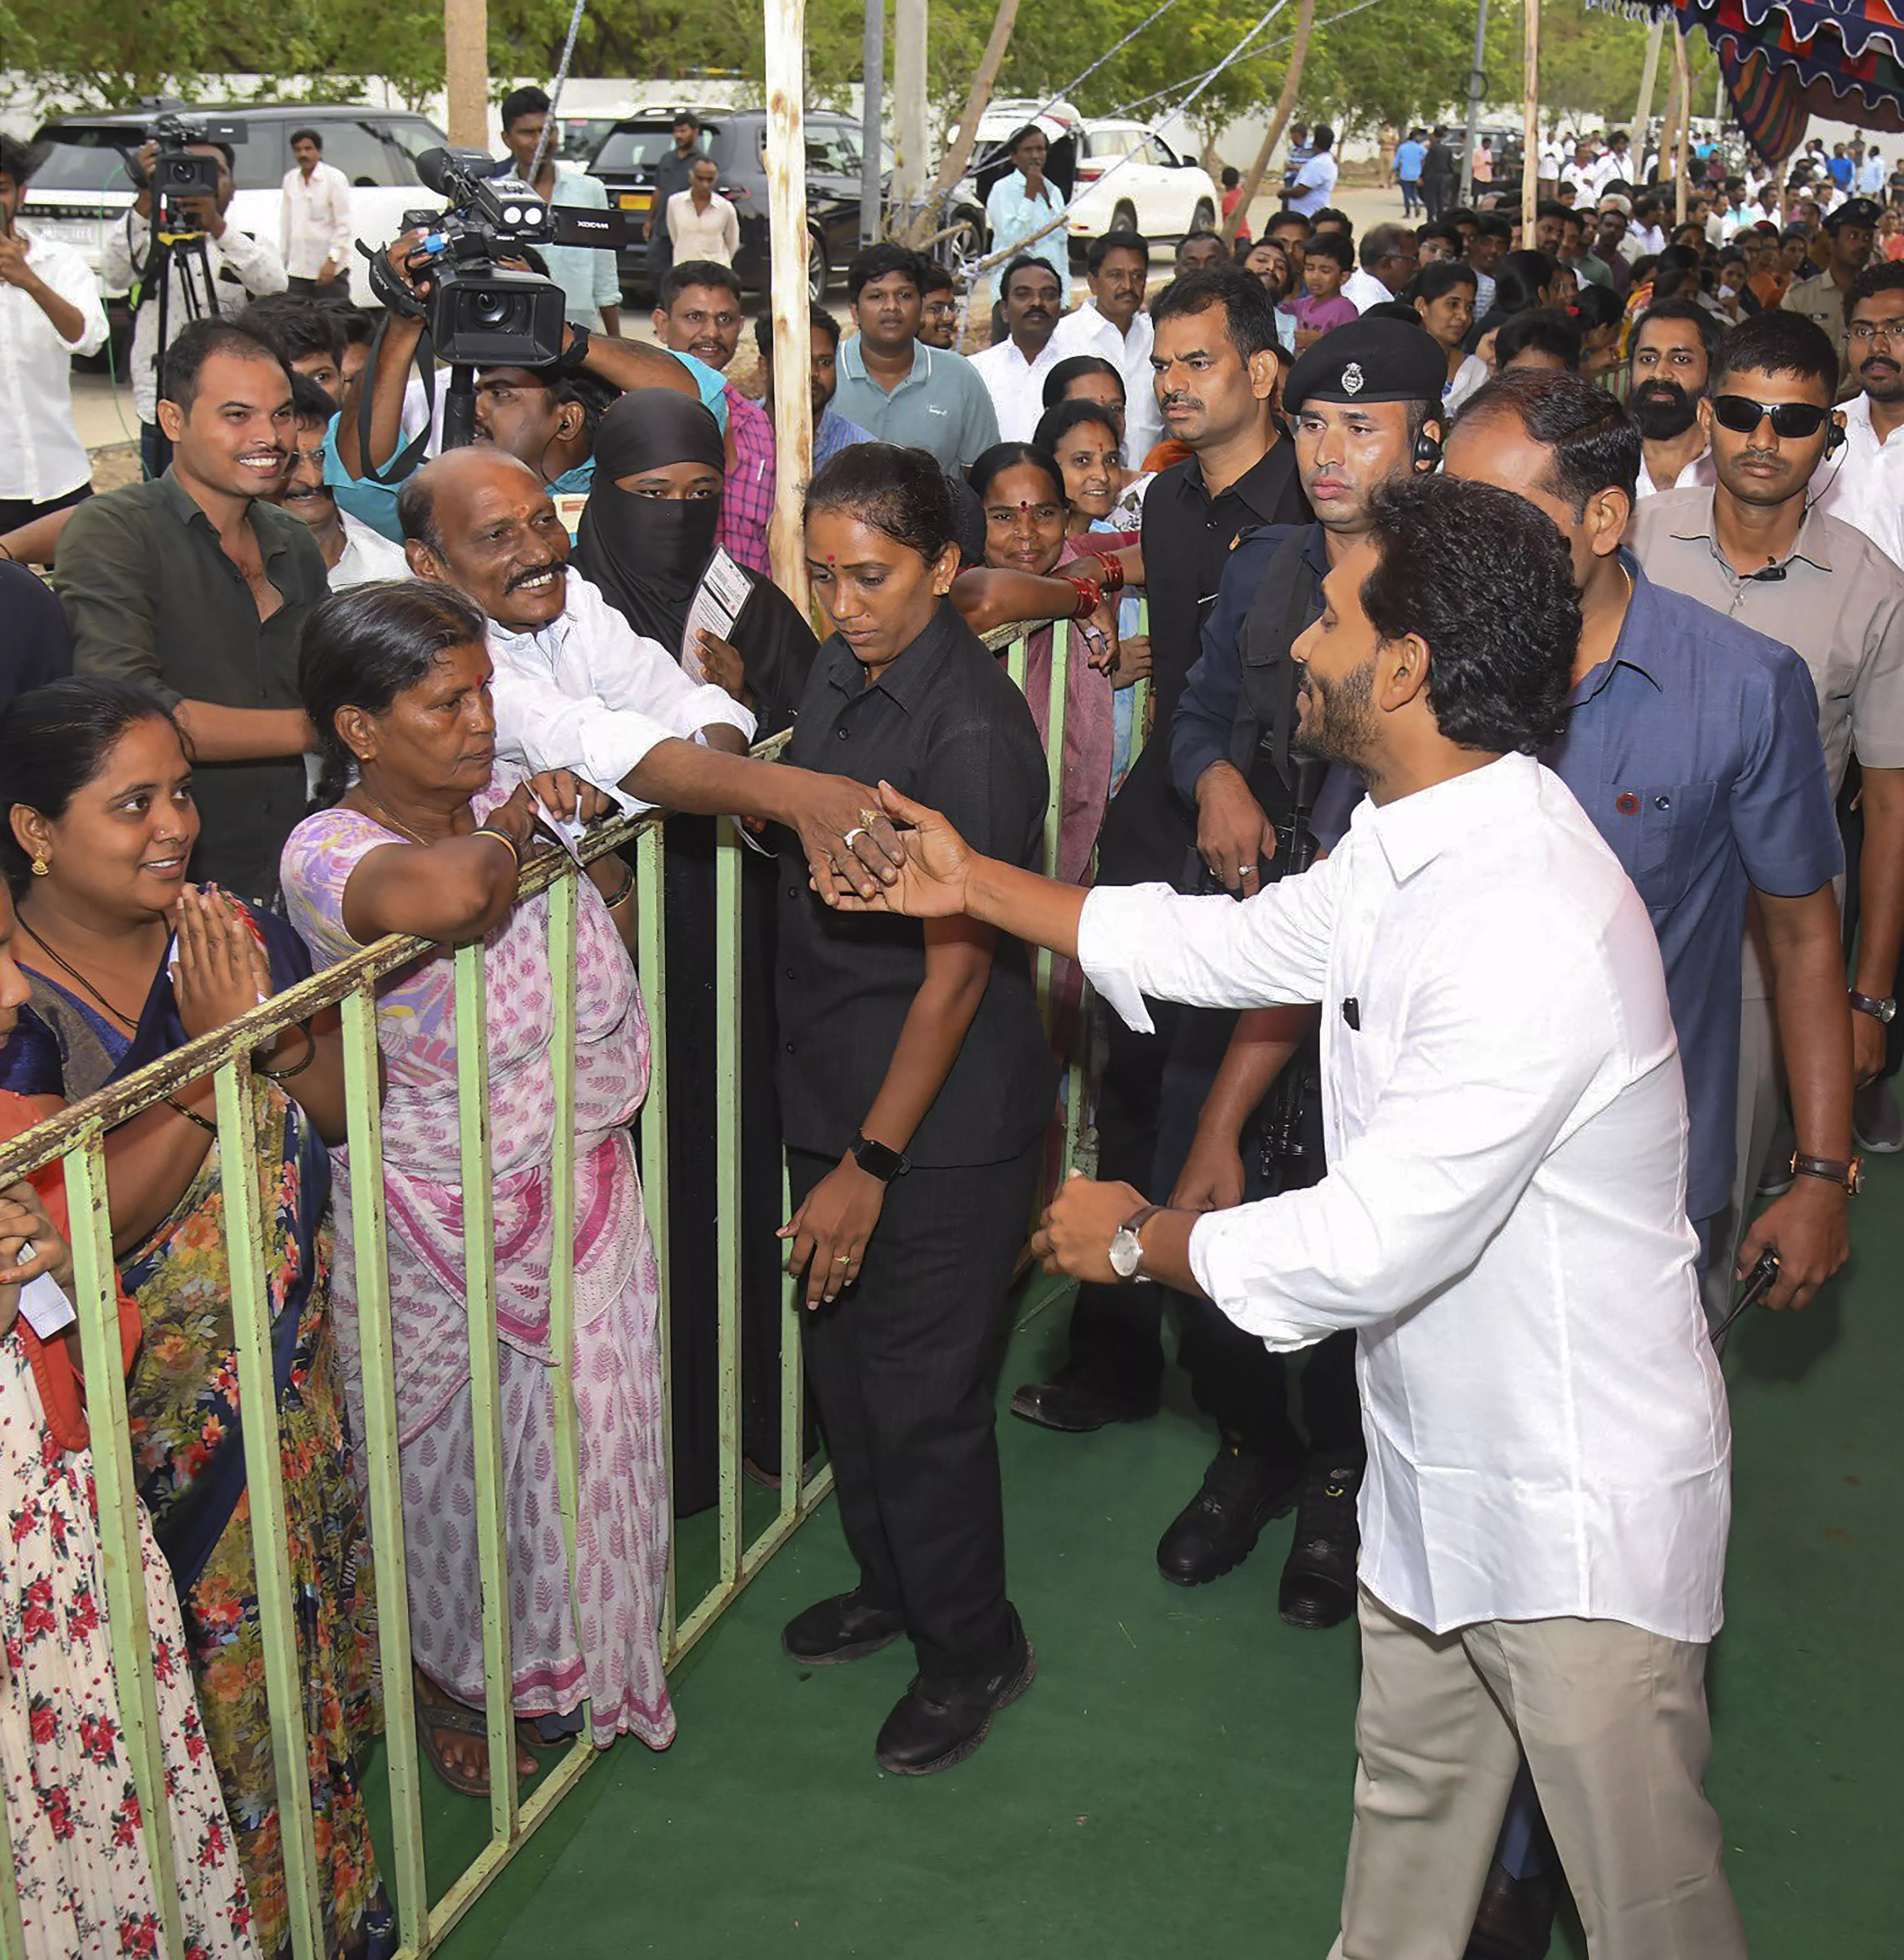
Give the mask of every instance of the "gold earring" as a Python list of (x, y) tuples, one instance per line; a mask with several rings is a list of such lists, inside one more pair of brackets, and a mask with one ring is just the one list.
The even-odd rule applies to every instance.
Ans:
[(49, 873), (51, 861), (43, 856), (36, 856), (31, 864), (32, 876), (43, 877)]

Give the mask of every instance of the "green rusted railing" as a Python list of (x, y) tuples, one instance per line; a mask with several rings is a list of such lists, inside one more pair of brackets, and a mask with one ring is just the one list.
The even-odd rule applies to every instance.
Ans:
[[(464, 945), (452, 959), (489, 1762), (491, 1767), (488, 1841), (432, 1904), (418, 1765), (392, 1348), (375, 998), (379, 982), (440, 950), (418, 939), (393, 936), (0, 1146), (0, 1186), (57, 1161), (63, 1165), (122, 1735), (138, 1790), (166, 1960), (185, 1960), (140, 1561), (125, 1379), (120, 1365), (104, 1141), (116, 1127), (208, 1073), (214, 1075), (248, 1484), (294, 1960), (324, 1960), (315, 1839), (284, 1521), (250, 1078), (252, 1052), (288, 1027), (335, 1006), (340, 1010), (348, 1098), (348, 1188), (334, 1195), (351, 1208), (365, 1433), (357, 1439), (379, 1581), (378, 1621), (392, 1839), (390, 1868), (383, 1873), (399, 1914), (400, 1960), (435, 1949), (596, 1759), (583, 1704), (581, 1734), (526, 1799), (516, 1770), (495, 1306), (486, 1016), (482, 947)], [(745, 1537), (741, 1472), (740, 850), (732, 827), (723, 826), (715, 867), (716, 1106), (719, 1542), (717, 1577), (695, 1600), (678, 1599), (672, 1536), (662, 1628), (665, 1664), (672, 1670), (831, 1489), (831, 1470), (805, 1478), (800, 1465), (805, 1422), (797, 1309), (791, 1280), (783, 1281), (777, 1510), (750, 1542)], [(574, 1608), (580, 1436), (572, 1383), (577, 866), (548, 851), (523, 869), (520, 895), (548, 894), (556, 1098), (551, 1333), (560, 1506)], [(669, 1095), (666, 1038), (666, 826), (660, 816), (617, 819), (589, 832), (583, 861), (631, 844), (636, 857), (637, 964), (651, 1020), (650, 1082), (639, 1123), (644, 1203), (660, 1270), (663, 1408), (672, 1476), (672, 1378), (669, 1364)], [(1057, 866), (1068, 660), (1073, 636), (1063, 622), (1054, 628), (1047, 748), (1054, 792), (1044, 836), (1047, 869)], [(1060, 1175), (1076, 1160), (1087, 1129), (1089, 988), (1075, 1028)], [(17, 1889), (0, 1887), (0, 1960), (24, 1960), (25, 1944)], [(1022, 637), (1006, 653), (1008, 670), (1022, 686), (1026, 655)], [(1041, 1004), (1051, 1010), (1051, 964), (1047, 954), (1037, 966)], [(5, 1808), (0, 1804), (0, 1850), (11, 1862)]]

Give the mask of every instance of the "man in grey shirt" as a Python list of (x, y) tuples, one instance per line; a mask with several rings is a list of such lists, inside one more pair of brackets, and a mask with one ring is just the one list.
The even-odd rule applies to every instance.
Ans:
[[(1844, 440), (1832, 409), (1838, 354), (1823, 332), (1802, 315), (1772, 310), (1744, 322), (1723, 343), (1700, 415), (1711, 444), (1715, 484), (1667, 491), (1637, 505), (1629, 540), (1651, 578), (1792, 647), (1810, 669), (1820, 705), (1820, 735), (1835, 797), (1855, 751), (1861, 771), (1862, 848), (1858, 875), (1858, 934), (1851, 994), (1858, 1131), (1867, 1147), (1892, 1149), (1896, 1109), (1881, 1082), (1904, 924), (1904, 574), (1860, 531), (1807, 504), (1818, 466)], [(1778, 1069), (1769, 980), (1748, 919), (1734, 1214), (1740, 1217), (1759, 1182), (1777, 1123)], [(1731, 1263), (1715, 1255), (1712, 1270), (1729, 1284)]]
[(948, 473), (960, 473), (1000, 439), (995, 409), (982, 377), (962, 355), (923, 345), (917, 338), (922, 309), (923, 265), (917, 254), (897, 243), (881, 243), (863, 249), (851, 262), (847, 275), (848, 298), (860, 332), (839, 348), (835, 410), (878, 440), (928, 450)]

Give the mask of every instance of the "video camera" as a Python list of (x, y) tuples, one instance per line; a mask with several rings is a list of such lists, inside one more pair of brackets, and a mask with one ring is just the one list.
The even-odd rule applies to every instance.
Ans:
[(545, 367), (562, 352), (566, 302), (562, 288), (548, 278), (497, 262), (557, 243), (616, 250), (625, 240), (625, 221), (618, 213), (547, 205), (518, 177), (491, 175), (497, 166), (484, 151), (439, 148), (421, 152), (415, 161), (422, 182), (449, 200), (448, 211), (405, 212), (403, 225), (425, 234), (405, 262), (411, 276), (429, 280), (428, 298), (422, 301), (393, 276), (382, 254), (364, 247), (377, 296), (394, 310), (425, 318), (437, 358), (453, 365)]
[(243, 122), (224, 118), (215, 123), (191, 123), (175, 113), (159, 116), (147, 129), (147, 138), (157, 146), (148, 183), (156, 203), (161, 211), (180, 205), (185, 199), (218, 196), (221, 165), (221, 159), (195, 153), (188, 146), (224, 142), (234, 144), (246, 140)]

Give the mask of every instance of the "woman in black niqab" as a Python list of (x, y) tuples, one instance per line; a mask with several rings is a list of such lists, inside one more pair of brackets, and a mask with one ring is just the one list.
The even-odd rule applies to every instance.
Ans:
[[(723, 436), (712, 415), (697, 399), (656, 388), (626, 393), (605, 414), (596, 436), (594, 482), (580, 522), (576, 566), (636, 629), (679, 659), (695, 594), (715, 551), (725, 457)], [(756, 714), (762, 737), (785, 727), (805, 688), (818, 641), (792, 603), (771, 582), (745, 567), (734, 568), (752, 588), (730, 636), (745, 676), (745, 700)]]

